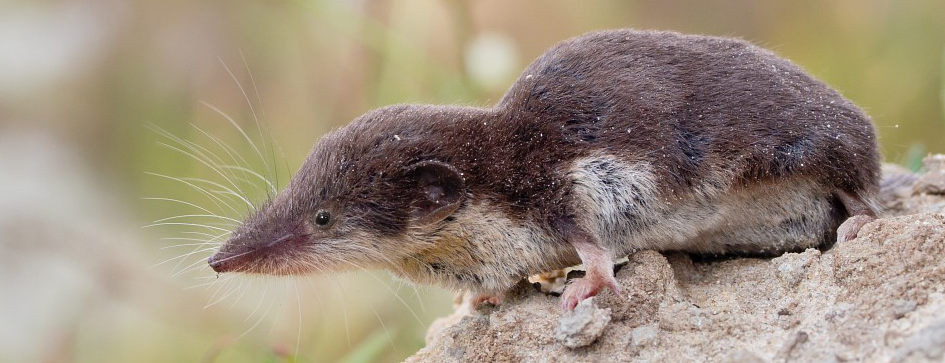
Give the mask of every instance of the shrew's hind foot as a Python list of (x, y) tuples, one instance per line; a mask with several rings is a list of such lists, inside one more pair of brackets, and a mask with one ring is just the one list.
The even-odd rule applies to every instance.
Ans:
[(848, 192), (843, 190), (837, 190), (833, 193), (841, 202), (851, 217), (842, 223), (837, 230), (837, 242), (842, 243), (856, 238), (859, 231), (864, 225), (875, 220), (876, 212), (855, 193)]
[(837, 242), (842, 243), (856, 238), (860, 229), (866, 224), (875, 220), (875, 217), (867, 215), (854, 215), (840, 225), (837, 230)]
[(562, 308), (566, 310), (573, 310), (579, 302), (591, 297), (595, 296), (606, 287), (611, 289), (617, 296), (621, 296), (620, 287), (613, 274), (591, 273), (589, 269), (588, 272), (583, 278), (572, 279), (565, 288), (560, 300)]
[(597, 239), (571, 223), (564, 222), (559, 226), (579, 256), (586, 270), (584, 278), (571, 280), (565, 289), (561, 297), (561, 306), (566, 310), (572, 310), (579, 302), (596, 295), (607, 286), (620, 297), (620, 287), (615, 278), (613, 258), (611, 253), (599, 243)]

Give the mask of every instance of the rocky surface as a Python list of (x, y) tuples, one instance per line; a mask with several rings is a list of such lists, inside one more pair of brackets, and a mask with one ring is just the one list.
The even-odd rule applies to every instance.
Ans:
[(707, 263), (693, 262), (689, 255), (639, 251), (616, 274), (624, 292), (621, 298), (608, 291), (579, 305), (573, 312), (563, 313), (554, 294), (540, 293), (525, 281), (507, 295), (504, 304), (473, 309), (467, 300), (459, 304), (455, 313), (434, 323), (427, 337), (428, 346), (406, 361), (411, 362), (617, 362), (644, 361), (689, 362), (945, 362), (945, 194), (945, 156), (926, 158), (927, 173), (921, 176), (904, 175), (887, 179), (883, 217), (863, 227), (858, 238), (825, 251), (813, 249), (768, 259), (739, 258)]

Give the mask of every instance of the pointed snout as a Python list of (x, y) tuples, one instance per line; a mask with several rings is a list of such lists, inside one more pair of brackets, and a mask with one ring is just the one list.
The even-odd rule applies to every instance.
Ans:
[(276, 218), (272, 216), (255, 216), (245, 225), (234, 231), (212, 256), (207, 259), (208, 266), (218, 273), (235, 273), (281, 275), (298, 274), (301, 270), (299, 260), (305, 258), (305, 246), (309, 241), (313, 228), (304, 221), (293, 219), (288, 221), (284, 218)]
[[(287, 233), (279, 237), (270, 240), (256, 240), (249, 242), (234, 237), (229, 240), (207, 260), (209, 267), (218, 273), (229, 273), (233, 272), (246, 273), (275, 274), (279, 275), (292, 273), (297, 270), (288, 266), (292, 265), (292, 257), (295, 249), (307, 240), (307, 236)], [(274, 260), (278, 263), (269, 263)]]
[(215, 252), (215, 254), (208, 258), (208, 264), (215, 272), (220, 273), (228, 272), (232, 271), (232, 259), (230, 256), (226, 256), (222, 251)]

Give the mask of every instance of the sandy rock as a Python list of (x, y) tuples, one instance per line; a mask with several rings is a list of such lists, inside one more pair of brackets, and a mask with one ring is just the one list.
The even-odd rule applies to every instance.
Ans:
[(574, 310), (566, 313), (562, 316), (555, 334), (555, 340), (572, 349), (587, 346), (594, 342), (602, 333), (611, 320), (610, 309), (603, 309), (595, 306), (592, 297), (579, 303)]
[(732, 352), (724, 357), (719, 361), (722, 363), (765, 363), (766, 361), (753, 352), (746, 350), (740, 349)]
[(821, 253), (819, 250), (811, 248), (806, 250), (802, 253), (789, 253), (771, 260), (772, 264), (776, 266), (778, 275), (781, 281), (789, 288), (795, 288), (806, 276), (807, 268), (820, 257)]
[(894, 362), (940, 362), (945, 361), (945, 319), (940, 319), (930, 324), (909, 338), (897, 351), (892, 360)]
[(738, 258), (706, 263), (695, 262), (687, 255), (642, 251), (632, 254), (616, 275), (624, 296), (617, 296), (607, 289), (569, 314), (560, 310), (557, 297), (540, 292), (526, 283), (497, 307), (475, 309), (460, 307), (454, 315), (430, 333), (429, 344), (406, 361), (411, 362), (633, 362), (920, 362), (945, 361), (945, 196), (926, 193), (915, 194), (901, 193), (896, 200), (883, 201), (884, 205), (894, 205), (880, 219), (864, 226), (857, 238), (824, 251), (812, 249), (768, 259)]
[(653, 326), (643, 326), (631, 329), (631, 340), (634, 346), (644, 346), (650, 344), (658, 338), (659, 331), (657, 327)]
[(926, 169), (926, 173), (919, 178), (915, 183), (913, 187), (916, 193), (940, 194), (939, 195), (945, 194), (945, 155), (939, 154), (929, 156), (923, 159), (923, 163)]

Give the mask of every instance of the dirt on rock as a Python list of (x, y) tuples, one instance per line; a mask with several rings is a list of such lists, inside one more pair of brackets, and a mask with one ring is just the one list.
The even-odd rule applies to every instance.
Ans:
[(572, 312), (563, 313), (555, 296), (537, 291), (526, 280), (510, 292), (503, 304), (472, 309), (468, 300), (458, 305), (455, 313), (432, 324), (425, 347), (406, 362), (879, 362), (945, 362), (945, 186), (945, 156), (927, 157), (925, 175), (906, 174), (891, 167), (883, 169), (888, 175), (882, 198), (885, 209), (883, 217), (863, 227), (857, 238), (824, 251), (810, 249), (773, 258), (737, 258), (707, 263), (695, 262), (687, 255), (639, 251), (615, 274), (624, 291), (621, 298), (608, 291), (581, 304)]

